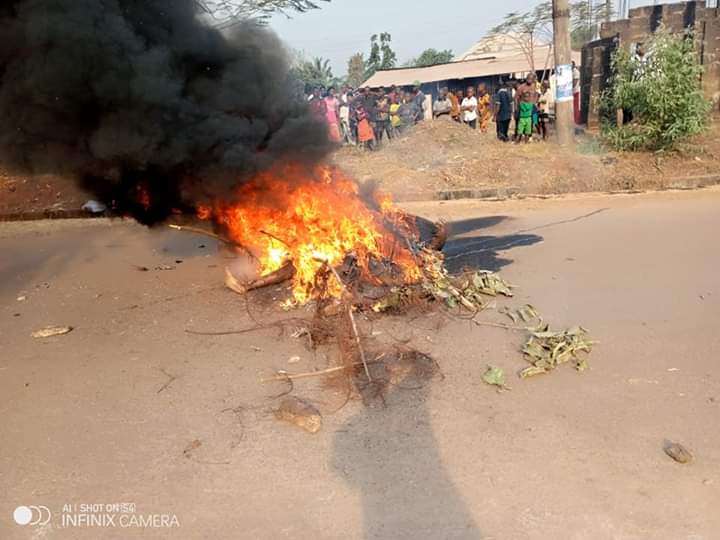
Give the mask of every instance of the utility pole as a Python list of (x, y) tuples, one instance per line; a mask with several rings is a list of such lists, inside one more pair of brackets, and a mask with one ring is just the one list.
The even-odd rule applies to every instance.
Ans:
[(556, 125), (559, 143), (563, 145), (570, 145), (574, 139), (573, 78), (570, 29), (570, 12), (568, 0), (552, 0), (553, 12), (554, 46), (556, 77)]

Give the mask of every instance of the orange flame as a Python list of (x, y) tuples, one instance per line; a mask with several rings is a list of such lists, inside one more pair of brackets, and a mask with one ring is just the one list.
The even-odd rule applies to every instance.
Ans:
[(135, 186), (136, 190), (136, 200), (146, 211), (149, 210), (151, 202), (149, 193), (145, 187), (145, 186), (139, 184)]
[[(239, 188), (237, 203), (218, 202), (211, 208), (198, 208), (198, 216), (204, 220), (213, 220), (225, 227), (231, 239), (250, 250), (258, 259), (261, 274), (266, 275), (291, 262), (296, 270), (293, 283), (293, 298), (301, 305), (316, 296), (316, 278), (325, 264), (335, 267), (343, 263), (347, 255), (353, 254), (360, 269), (367, 279), (375, 280), (369, 270), (371, 260), (390, 260), (403, 271), (405, 282), (414, 282), (420, 278), (421, 272), (404, 239), (389, 231), (385, 223), (395, 224), (400, 214), (386, 194), (376, 199), (381, 211), (371, 210), (359, 195), (357, 185), (335, 168), (320, 167), (310, 170), (299, 165), (284, 167), (281, 171), (264, 172)], [(342, 285), (331, 277), (327, 293), (335, 298), (342, 294)]]

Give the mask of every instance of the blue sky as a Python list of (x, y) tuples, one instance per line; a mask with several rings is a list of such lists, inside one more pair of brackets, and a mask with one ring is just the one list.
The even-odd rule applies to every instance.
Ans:
[[(500, 22), (506, 13), (530, 8), (540, 2), (533, 0), (333, 0), (329, 3), (321, 2), (322, 9), (304, 14), (293, 14), (292, 20), (278, 14), (271, 20), (271, 26), (292, 48), (303, 51), (308, 57), (322, 56), (331, 60), (334, 74), (340, 76), (346, 73), (348, 58), (356, 52), (367, 52), (369, 48), (369, 38), (373, 33), (389, 32), (393, 38), (393, 47), (401, 64), (422, 52), (425, 48), (450, 49), (457, 54), (465, 51), (491, 28)], [(632, 6), (652, 4), (654, 0), (633, 0)]]

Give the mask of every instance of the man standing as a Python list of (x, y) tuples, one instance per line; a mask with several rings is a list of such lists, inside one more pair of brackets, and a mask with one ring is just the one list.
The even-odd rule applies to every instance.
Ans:
[(634, 76), (636, 80), (642, 79), (646, 74), (649, 62), (649, 57), (646, 53), (644, 45), (642, 42), (636, 44), (635, 49), (635, 54), (633, 55), (634, 71)]
[(535, 73), (530, 72), (527, 76), (524, 82), (519, 85), (516, 90), (515, 97), (516, 104), (519, 104), (522, 97), (527, 93), (530, 103), (537, 104), (538, 96)]
[(515, 107), (516, 121), (520, 110), (520, 104), (524, 98), (527, 102), (532, 104), (533, 108), (536, 107), (539, 95), (537, 90), (535, 73), (531, 72), (527, 76), (524, 82), (523, 82), (517, 86), (514, 98), (515, 102)]
[(425, 116), (425, 95), (421, 89), (421, 83), (416, 80), (414, 88), (414, 99), (419, 111), (417, 116), (416, 121), (417, 122), (424, 120)]
[(581, 75), (580, 71), (577, 67), (575, 62), (573, 60), (572, 64), (573, 84), (573, 102), (574, 120), (576, 125), (579, 125), (581, 122)]
[(511, 92), (506, 82), (502, 80), (501, 86), (495, 97), (495, 119), (498, 139), (504, 142), (508, 142), (509, 138), (508, 133), (513, 111), (513, 102)]
[(468, 87), (467, 92), (467, 96), (462, 100), (461, 109), (463, 112), (463, 122), (471, 128), (476, 130), (477, 126), (477, 121), (478, 115), (477, 108), (478, 104), (477, 99), (475, 96), (475, 91), (474, 87)]
[(433, 105), (433, 117), (436, 119), (441, 116), (448, 115), (451, 113), (452, 107), (452, 103), (448, 96), (448, 87), (443, 87), (440, 92), (437, 99)]
[(344, 142), (348, 144), (354, 145), (355, 143), (353, 135), (353, 131), (351, 128), (350, 107), (350, 103), (352, 99), (352, 93), (349, 87), (345, 86), (340, 97), (339, 116), (341, 129)]
[(398, 115), (400, 118), (400, 123), (399, 128), (400, 132), (403, 132), (415, 124), (419, 111), (418, 107), (413, 95), (410, 92), (406, 92), (398, 110)]
[(379, 88), (378, 95), (375, 105), (375, 125), (374, 130), (376, 142), (378, 144), (382, 143), (383, 134), (387, 132), (388, 139), (392, 139), (392, 135), (390, 127), (390, 103), (388, 97), (385, 95), (384, 88)]

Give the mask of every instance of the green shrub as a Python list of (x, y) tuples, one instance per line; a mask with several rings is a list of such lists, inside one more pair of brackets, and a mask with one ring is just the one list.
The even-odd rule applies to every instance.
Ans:
[[(603, 134), (607, 144), (619, 150), (649, 150), (654, 151), (672, 149), (689, 137), (703, 132), (706, 128), (710, 106), (703, 93), (701, 83), (702, 68), (695, 48), (692, 33), (674, 35), (661, 28), (645, 45), (647, 60), (643, 66), (625, 48), (619, 48), (612, 60), (613, 76), (608, 89), (602, 96), (601, 113), (604, 117)], [(616, 124), (614, 110), (623, 109), (632, 113), (633, 120), (619, 128)]]

